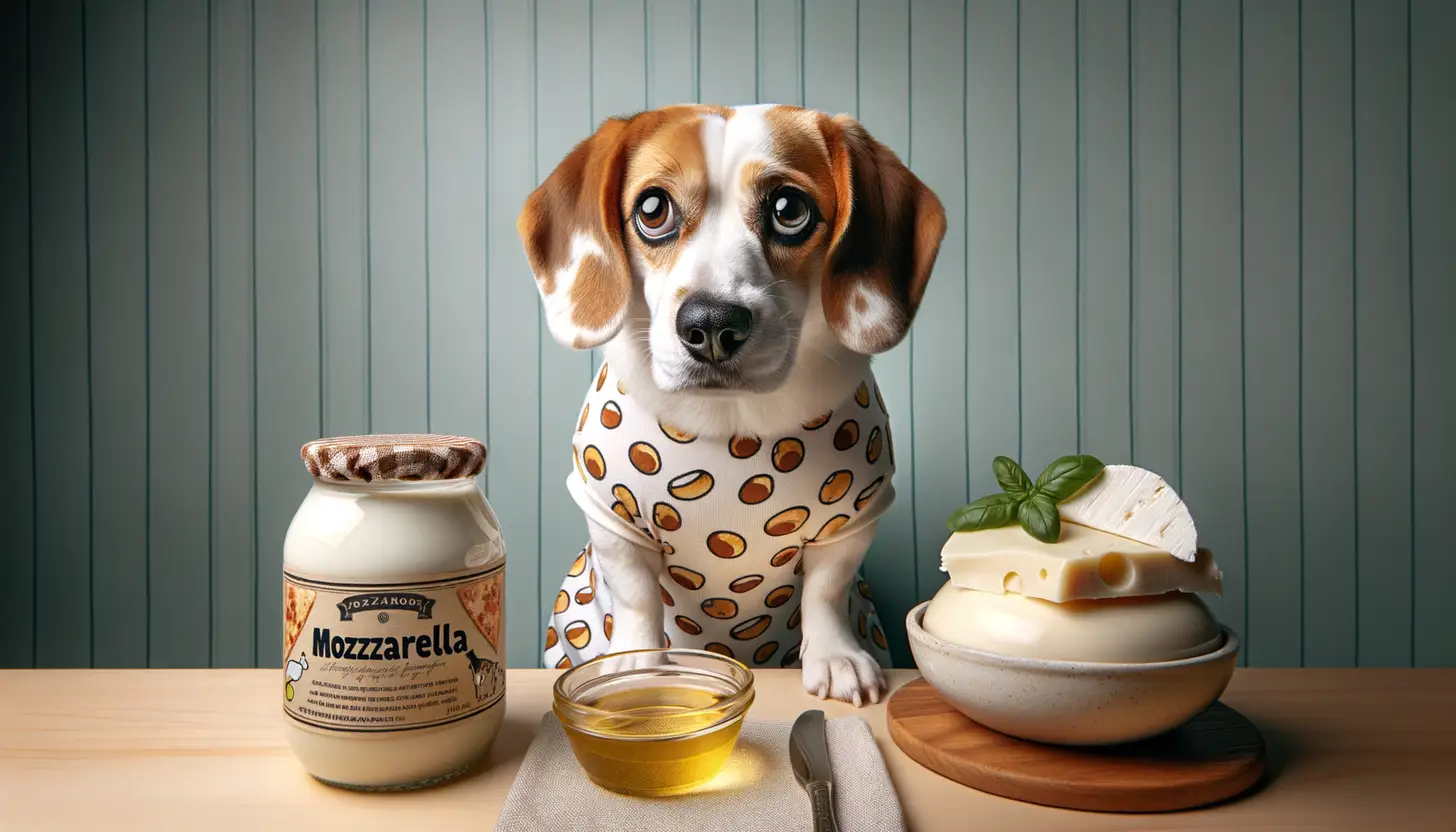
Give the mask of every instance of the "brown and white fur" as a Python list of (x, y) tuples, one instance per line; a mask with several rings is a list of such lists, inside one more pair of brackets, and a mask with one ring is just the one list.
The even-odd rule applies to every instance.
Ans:
[[(554, 338), (576, 350), (604, 346), (605, 358), (660, 420), (690, 431), (713, 435), (771, 435), (819, 415), (848, 395), (871, 358), (903, 340), (921, 300), (947, 225), (938, 197), (853, 119), (793, 107), (762, 105), (733, 108), (685, 104), (609, 120), (571, 152), (528, 199), (517, 223)], [(877, 701), (885, 687), (880, 667), (855, 643), (840, 603), (872, 540), (872, 523), (856, 536), (814, 548), (803, 562), (803, 685), (812, 694), (855, 702)], [(664, 610), (658, 587), (662, 555), (589, 522), (592, 544), (615, 598), (613, 652), (662, 646)], [(687, 349), (676, 322), (683, 299), (702, 294), (752, 310), (751, 331), (728, 361), (706, 363)], [(772, 206), (784, 197), (812, 202), (811, 227), (786, 238)], [(654, 242), (645, 235), (661, 231), (664, 194), (671, 204), (676, 230)], [(640, 206), (645, 194), (659, 201)]]

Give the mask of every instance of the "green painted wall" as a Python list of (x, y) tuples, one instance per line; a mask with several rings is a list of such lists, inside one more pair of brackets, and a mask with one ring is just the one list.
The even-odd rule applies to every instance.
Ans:
[(510, 663), (534, 665), (545, 607), (586, 533), (563, 488), (570, 425), (596, 358), (559, 348), (546, 333), (513, 222), (526, 194), (602, 117), (685, 100), (796, 103), (855, 114), (908, 160), (946, 203), (951, 227), (913, 336), (876, 365), (900, 438), (899, 495), (865, 567), (892, 624), (942, 583), (937, 558), (949, 510), (993, 488), (988, 459), (1009, 452), (1034, 468), (1075, 449), (1165, 472), (1186, 496), (1227, 577), (1217, 613), (1244, 633), (1252, 665), (1456, 665), (1456, 564), (1444, 535), (1456, 441), (1456, 4), (1440, 0), (968, 0), (493, 0), (472, 2), (3, 0), (0, 4), (0, 429), (6, 453), (0, 516), (0, 666), (234, 666), (275, 661), (282, 533), (308, 482), (296, 449), (318, 434), (431, 430), (480, 435), (491, 447), (485, 484), (507, 533)]

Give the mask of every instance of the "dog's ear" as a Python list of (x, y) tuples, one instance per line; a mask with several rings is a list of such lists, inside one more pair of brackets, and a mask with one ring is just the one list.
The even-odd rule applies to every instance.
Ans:
[(576, 146), (527, 200), (516, 224), (542, 299), (550, 332), (561, 344), (577, 349), (593, 348), (608, 341), (621, 329), (633, 282), (623, 242), (620, 197), (625, 161), (627, 120), (609, 119), (590, 137)]
[(830, 155), (837, 206), (821, 293), (824, 312), (829, 326), (839, 341), (857, 353), (874, 354), (888, 350), (903, 339), (921, 301), (947, 226), (942, 202), (889, 149), (869, 135), (862, 126), (848, 116), (822, 116), (820, 124)]

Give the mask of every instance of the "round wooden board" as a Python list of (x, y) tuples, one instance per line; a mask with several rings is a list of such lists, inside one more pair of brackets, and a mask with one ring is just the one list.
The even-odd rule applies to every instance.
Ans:
[(912, 759), (943, 776), (985, 792), (1023, 801), (1064, 808), (1108, 812), (1159, 812), (1193, 808), (1233, 797), (1257, 783), (1265, 768), (1265, 743), (1257, 728), (1240, 713), (1219, 702), (1186, 725), (1157, 738), (1119, 746), (1086, 748), (1053, 746), (1017, 739), (981, 726), (954, 709), (920, 678), (895, 691), (887, 706), (888, 731), (896, 744)]

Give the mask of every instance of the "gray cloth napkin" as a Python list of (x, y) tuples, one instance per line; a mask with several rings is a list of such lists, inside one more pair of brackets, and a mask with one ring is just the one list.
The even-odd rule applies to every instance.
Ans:
[[(521, 765), (506, 800), (496, 828), (497, 832), (591, 831), (614, 832), (655, 829), (739, 832), (780, 832), (813, 829), (809, 798), (794, 778), (788, 752), (791, 722), (745, 722), (734, 750), (719, 776), (695, 793), (665, 798), (630, 797), (607, 791), (590, 782), (579, 767), (557, 717), (547, 713)], [(826, 720), (827, 743), (833, 771), (836, 815), (841, 832), (902, 832), (905, 828), (898, 799), (868, 724), (857, 717)]]

